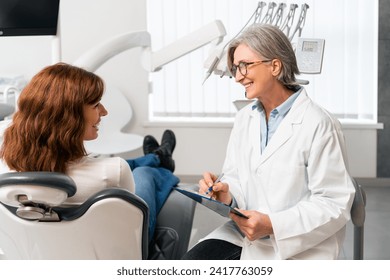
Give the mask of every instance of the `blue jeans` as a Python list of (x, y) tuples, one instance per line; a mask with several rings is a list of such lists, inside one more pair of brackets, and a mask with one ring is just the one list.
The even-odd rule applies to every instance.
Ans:
[(179, 178), (174, 175), (170, 170), (160, 167), (160, 158), (155, 154), (152, 153), (135, 159), (126, 160), (132, 170), (135, 183), (135, 193), (145, 201), (148, 205), (150, 214), (149, 221), (149, 240), (152, 240), (155, 228), (157, 216), (166, 200), (173, 187), (179, 183)]

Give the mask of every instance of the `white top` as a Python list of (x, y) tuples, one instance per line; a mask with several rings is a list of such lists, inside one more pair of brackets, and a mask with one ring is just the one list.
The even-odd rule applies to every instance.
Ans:
[[(77, 188), (76, 194), (65, 201), (66, 204), (80, 203), (85, 201), (93, 194), (104, 189), (111, 187), (117, 187), (129, 190), (130, 192), (134, 192), (135, 188), (135, 184), (131, 170), (127, 162), (123, 159), (119, 157), (103, 158), (98, 158), (84, 157), (79, 161), (69, 165), (67, 174), (75, 181)], [(0, 159), (0, 174), (2, 173), (11, 172), (7, 165), (2, 161)]]

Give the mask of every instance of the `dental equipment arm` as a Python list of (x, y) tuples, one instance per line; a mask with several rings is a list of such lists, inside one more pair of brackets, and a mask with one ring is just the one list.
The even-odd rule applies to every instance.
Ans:
[(255, 12), (255, 16), (254, 23), (259, 23), (261, 21), (261, 17), (263, 9), (267, 4), (265, 2), (261, 1), (262, 2), (258, 2), (258, 6)]
[(272, 24), (278, 27), (280, 27), (280, 26), (282, 22), (284, 10), (285, 9), (287, 5), (284, 3), (280, 3), (274, 16), (272, 19)]
[(108, 40), (100, 44), (86, 52), (73, 63), (74, 65), (85, 69), (89, 71), (94, 72), (102, 65), (110, 59), (120, 53), (129, 49), (136, 47), (149, 47), (151, 44), (150, 34), (144, 31), (142, 32), (134, 32), (122, 34)]
[(254, 12), (246, 23), (237, 34), (226, 43), (224, 45), (222, 48), (214, 50), (204, 64), (205, 67), (208, 68), (207, 72), (202, 84), (208, 79), (213, 72), (223, 77), (229, 70), (227, 69), (226, 52), (225, 48), (229, 45), (231, 41), (237, 37), (249, 24), (254, 17), (254, 23), (260, 20), (263, 8), (266, 6), (266, 2), (259, 2), (257, 7)]
[(162, 66), (187, 54), (209, 43), (219, 44), (223, 39), (226, 34), (225, 28), (222, 22), (217, 20), (179, 39), (165, 47), (155, 52), (144, 52), (144, 55), (142, 59), (143, 65), (147, 71), (153, 72), (160, 70)]
[(146, 71), (152, 72), (160, 70), (165, 65), (209, 43), (219, 44), (227, 33), (222, 22), (217, 20), (189, 34), (161, 49), (155, 52), (151, 51), (151, 40), (150, 35), (147, 31), (136, 32), (132, 32), (119, 35), (100, 44), (86, 52), (73, 63), (78, 66), (93, 72), (110, 59), (115, 56), (129, 49), (137, 47), (143, 48), (141, 62)]
[[(297, 4), (292, 4), (291, 3), (289, 12), (284, 22), (280, 28), (284, 33), (285, 31), (286, 36), (289, 36), (289, 34), (293, 21), (294, 21), (295, 11), (298, 6)], [(287, 31), (284, 30), (287, 29)]]
[(306, 19), (307, 9), (310, 7), (306, 4), (302, 4), (301, 13), (295, 29), (291, 36), (289, 38), (290, 41), (292, 41), (296, 33), (297, 31), (298, 33), (298, 37), (301, 37), (302, 30), (305, 24)]
[(267, 12), (262, 21), (262, 23), (269, 24), (271, 24), (273, 16), (274, 8), (275, 8), (277, 4), (274, 2), (270, 2), (268, 6), (268, 8)]

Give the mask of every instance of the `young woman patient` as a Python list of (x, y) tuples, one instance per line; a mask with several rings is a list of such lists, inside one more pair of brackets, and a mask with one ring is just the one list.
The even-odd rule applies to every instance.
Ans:
[(169, 130), (164, 131), (160, 146), (154, 137), (149, 135), (144, 138), (143, 148), (145, 156), (134, 159), (125, 160), (119, 157), (103, 158), (93, 158), (88, 156), (84, 146), (84, 141), (92, 140), (98, 137), (100, 119), (108, 114), (105, 108), (100, 102), (104, 91), (104, 82), (99, 76), (80, 68), (63, 63), (59, 63), (45, 68), (35, 75), (21, 93), (18, 102), (18, 110), (14, 115), (11, 125), (5, 130), (3, 144), (0, 150), (0, 174), (5, 172), (40, 171), (62, 172), (68, 175), (75, 181), (77, 188), (77, 193), (66, 201), (70, 203), (81, 203), (100, 190), (111, 187), (123, 188), (135, 193), (143, 199), (148, 205), (150, 210), (149, 229), (149, 240), (152, 240), (157, 216), (171, 190), (180, 180), (173, 174), (175, 166), (172, 154), (176, 144), (175, 134)]

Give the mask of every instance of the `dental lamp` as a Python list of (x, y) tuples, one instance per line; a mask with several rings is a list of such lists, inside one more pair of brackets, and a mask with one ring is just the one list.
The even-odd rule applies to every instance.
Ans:
[(125, 33), (110, 39), (91, 49), (85, 53), (74, 62), (74, 65), (81, 67), (92, 72), (96, 71), (100, 66), (113, 57), (131, 48), (140, 47), (143, 49), (141, 59), (141, 63), (145, 69), (150, 72), (154, 72), (159, 70), (165, 65), (209, 43), (217, 45), (221, 42), (226, 34), (225, 27), (221, 21), (216, 20), (166, 46), (159, 50), (155, 51), (151, 51), (151, 40), (150, 35), (147, 31)]

